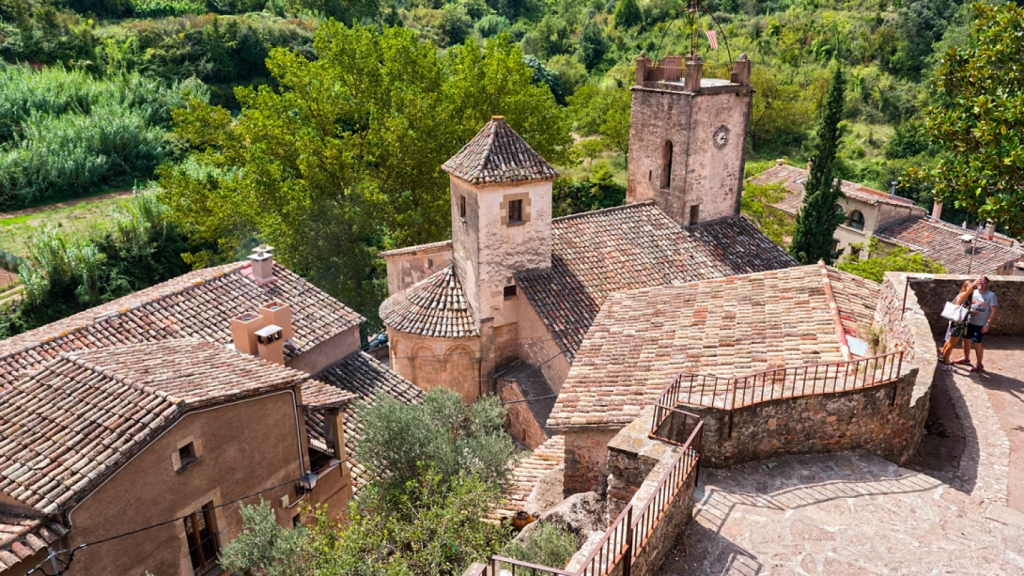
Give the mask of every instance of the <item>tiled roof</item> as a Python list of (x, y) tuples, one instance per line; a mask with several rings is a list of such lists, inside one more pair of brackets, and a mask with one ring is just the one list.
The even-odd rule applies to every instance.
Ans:
[(391, 296), (381, 304), (379, 311), (382, 321), (390, 328), (404, 332), (426, 336), (452, 338), (478, 336), (479, 332), (466, 298), (464, 290), (452, 264), (403, 291)]
[(450, 240), (418, 245), (381, 252), (378, 255), (382, 257), (389, 257), (416, 254), (428, 254), (448, 251), (452, 250), (452, 240)]
[(357, 395), (343, 390), (336, 387), (317, 380), (308, 380), (302, 387), (302, 406), (310, 410), (336, 408), (345, 405), (357, 397)]
[[(794, 215), (798, 212), (802, 204), (804, 192), (804, 183), (809, 176), (808, 170), (783, 164), (774, 166), (751, 179), (753, 183), (759, 184), (782, 183), (784, 187), (789, 193), (785, 198), (773, 206), (789, 214)], [(841, 184), (841, 188), (848, 198), (872, 205), (884, 204), (907, 207), (915, 206), (912, 201), (898, 196), (891, 198), (888, 193), (872, 189), (862, 185), (844, 180)], [(923, 216), (925, 210), (918, 208)]]
[[(960, 236), (969, 235), (975, 237), (975, 232), (932, 221), (929, 217), (908, 221), (904, 221), (875, 232), (880, 239), (899, 245), (920, 253), (924, 256), (942, 262), (950, 274), (967, 274), (969, 268), (972, 273), (983, 274), (993, 273), (1004, 264), (1024, 258), (1024, 251), (1007, 246), (1002, 243), (989, 241), (980, 235), (969, 244), (962, 241)], [(973, 256), (967, 253), (967, 247), (973, 245), (977, 247)]]
[(571, 362), (600, 308), (610, 293), (637, 288), (686, 282), (795, 266), (796, 261), (769, 240), (750, 222), (739, 216), (715, 220), (684, 229), (651, 203), (642, 203), (559, 218), (553, 221), (553, 253), (551, 269), (517, 274), (517, 282)]
[[(319, 380), (358, 396), (358, 400), (345, 406), (345, 438), (354, 482), (357, 488), (363, 485), (367, 481), (365, 469), (354, 458), (356, 441), (362, 436), (363, 427), (357, 416), (358, 407), (365, 404), (373, 404), (378, 396), (385, 394), (405, 403), (421, 403), (425, 394), (423, 391), (367, 354), (358, 352), (329, 367), (318, 376)], [(307, 429), (312, 436), (323, 442), (323, 413), (315, 412), (306, 416)]]
[(65, 527), (55, 520), (43, 517), (28, 518), (9, 512), (0, 511), (0, 574), (8, 569), (41, 551), (69, 532)]
[(552, 180), (558, 177), (558, 172), (552, 167), (523, 140), (508, 124), (503, 117), (494, 117), (457, 153), (443, 164), (442, 168), (449, 174), (478, 185), (482, 184), (539, 180)]
[(540, 480), (549, 472), (563, 463), (564, 459), (564, 435), (556, 435), (549, 438), (518, 463), (512, 473), (512, 484), (504, 500), (499, 503), (493, 513), (494, 517), (506, 519), (513, 517), (517, 512), (521, 510)]
[(230, 318), (246, 312), (253, 312), (262, 304), (275, 300), (287, 303), (291, 306), (296, 348), (285, 346), (286, 359), (291, 359), (361, 322), (361, 316), (286, 268), (276, 264), (274, 272), (276, 280), (262, 287), (252, 280), (250, 263), (242, 262), (192, 272), (160, 284), (0, 342), (0, 389), (24, 371), (36, 369), (62, 352), (122, 344), (190, 337), (220, 343), (231, 343)]
[(60, 354), (59, 358), (9, 384), (0, 394), (0, 491), (46, 514), (54, 514), (93, 489), (188, 410), (293, 386), (307, 380), (309, 375), (230, 350), (221, 345), (189, 339), (182, 339)]
[[(771, 368), (842, 360), (835, 322), (830, 311), (819, 266), (813, 265), (669, 286), (659, 286), (617, 293), (608, 297), (579, 350), (547, 423), (553, 430), (575, 427), (619, 428), (626, 425), (659, 395), (671, 377), (684, 370), (728, 377)], [(877, 303), (880, 287), (843, 272), (828, 270), (840, 316), (869, 322)]]

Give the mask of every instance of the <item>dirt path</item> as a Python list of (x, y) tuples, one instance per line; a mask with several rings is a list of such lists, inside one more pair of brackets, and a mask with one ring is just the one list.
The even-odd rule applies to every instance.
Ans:
[(35, 207), (6, 213), (0, 213), (0, 220), (34, 214), (51, 210), (56, 209), (69, 207), (86, 202), (100, 201), (104, 200), (129, 197), (133, 194), (133, 190), (123, 190), (114, 192), (56, 203), (48, 205)]

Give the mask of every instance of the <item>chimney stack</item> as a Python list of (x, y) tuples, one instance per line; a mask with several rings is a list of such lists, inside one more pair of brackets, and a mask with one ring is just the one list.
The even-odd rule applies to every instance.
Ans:
[(264, 360), (284, 366), (283, 345), (285, 340), (283, 338), (283, 329), (279, 326), (271, 324), (260, 329), (255, 332), (259, 357)]
[(294, 335), (292, 323), (292, 316), (290, 308), (287, 304), (277, 301), (272, 301), (260, 307), (259, 310), (260, 315), (264, 318), (267, 325), (273, 324), (282, 328), (282, 339), (285, 341), (291, 340)]
[(994, 239), (995, 231), (995, 223), (991, 220), (986, 220), (984, 229), (983, 234), (986, 240), (992, 241)]
[(264, 285), (274, 281), (274, 262), (272, 258), (272, 247), (262, 244), (260, 244), (249, 257), (252, 269), (252, 276), (255, 282), (260, 285)]
[(685, 66), (684, 89), (686, 91), (695, 93), (700, 91), (701, 84), (703, 63), (699, 55), (694, 54), (686, 60)]
[(938, 200), (934, 200), (933, 207), (931, 217), (936, 220), (940, 220), (942, 212), (943, 206), (943, 202)]
[(267, 319), (259, 314), (250, 312), (237, 316), (231, 320), (231, 329), (234, 347), (239, 352), (251, 355), (258, 355), (258, 350), (256, 332), (264, 327), (268, 324)]

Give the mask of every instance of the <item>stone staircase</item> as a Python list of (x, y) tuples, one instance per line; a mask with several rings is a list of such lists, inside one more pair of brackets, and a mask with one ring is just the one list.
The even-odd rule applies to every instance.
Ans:
[(493, 511), (493, 516), (497, 518), (510, 518), (522, 508), (540, 479), (563, 462), (564, 456), (564, 435), (555, 435), (536, 448), (529, 456), (521, 460), (513, 471), (512, 487), (507, 497), (498, 508)]

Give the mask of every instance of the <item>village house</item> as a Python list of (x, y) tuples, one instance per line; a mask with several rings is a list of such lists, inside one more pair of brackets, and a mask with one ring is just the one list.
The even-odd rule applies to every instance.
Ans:
[[(844, 180), (840, 185), (845, 197), (838, 201), (847, 219), (836, 231), (834, 236), (838, 248), (848, 254), (853, 243), (867, 247), (871, 238), (877, 238), (886, 249), (900, 246), (940, 262), (953, 274), (967, 274), (972, 273), (998, 275), (1024, 274), (1024, 249), (1016, 241), (996, 233), (994, 224), (990, 220), (980, 233), (941, 221), (942, 202), (935, 203), (931, 215), (908, 199)], [(803, 201), (805, 183), (810, 170), (787, 165), (779, 159), (774, 166), (751, 179), (754, 184), (781, 184), (787, 192), (786, 197), (771, 206), (794, 221)]]
[(18, 576), (36, 567), (71, 575), (152, 574), (203, 575), (217, 570), (217, 552), (241, 531), (240, 505), (269, 502), (283, 527), (303, 522), (299, 510), (303, 504), (323, 505), (333, 517), (344, 513), (353, 491), (365, 481), (363, 468), (350, 456), (361, 429), (354, 412), (354, 400), (372, 401), (383, 392), (407, 402), (420, 402), (423, 392), (358, 349), (361, 316), (275, 262), (269, 249), (261, 247), (247, 261), (199, 270), (7, 340), (0, 347), (0, 574)]

